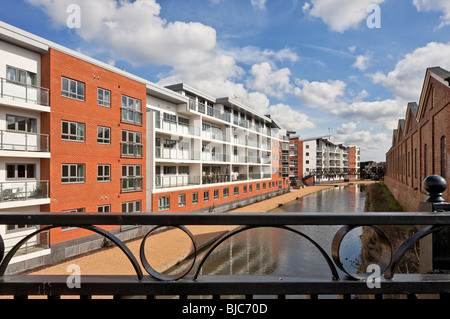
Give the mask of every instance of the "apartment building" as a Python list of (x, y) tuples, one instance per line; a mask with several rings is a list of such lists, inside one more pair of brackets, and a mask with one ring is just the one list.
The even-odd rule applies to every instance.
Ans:
[(290, 177), (294, 184), (301, 181), (305, 184), (324, 183), (330, 182), (353, 181), (359, 179), (360, 155), (360, 151), (359, 147), (353, 146), (348, 146), (342, 143), (338, 143), (331, 141), (331, 136), (323, 136), (301, 139), (295, 135), (290, 137)]
[(148, 141), (147, 166), (152, 174), (148, 178), (147, 198), (151, 203), (147, 209), (155, 212), (167, 211), (176, 212), (208, 211), (215, 212), (231, 209), (269, 196), (273, 196), (289, 190), (288, 176), (282, 174), (281, 157), (282, 150), (288, 146), (285, 130), (269, 117), (258, 113), (236, 100), (228, 97), (216, 98), (184, 83), (180, 83), (166, 87), (176, 93), (172, 99), (148, 96), (147, 101)]
[[(286, 131), (269, 116), (260, 114), (237, 100), (226, 97), (216, 98), (183, 83), (163, 87), (104, 63), (4, 23), (0, 21), (0, 211), (65, 213), (90, 212), (110, 213), (125, 212), (218, 212), (244, 205), (289, 191), (289, 145)], [(82, 228), (57, 227), (38, 235), (27, 243), (22, 254), (13, 259), (10, 267), (12, 271), (56, 261), (101, 247), (102, 238)], [(0, 234), (7, 251), (26, 235), (40, 229), (40, 225), (29, 227), (17, 225), (13, 227), (0, 226)], [(121, 226), (103, 227), (122, 239), (129, 239), (143, 234), (145, 230), (141, 227)]]

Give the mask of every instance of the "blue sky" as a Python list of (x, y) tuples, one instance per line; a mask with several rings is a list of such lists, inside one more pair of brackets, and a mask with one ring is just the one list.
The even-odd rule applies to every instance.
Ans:
[[(333, 140), (361, 146), (361, 160), (384, 161), (398, 119), (404, 117), (407, 102), (418, 102), (425, 73), (427, 67), (440, 66), (450, 70), (450, 0), (282, 0), (135, 0), (3, 0), (0, 20), (105, 62), (162, 85), (184, 82), (216, 97), (232, 96), (265, 114), (270, 114), (288, 129), (295, 131), (303, 138), (331, 133)], [(74, 11), (66, 11), (71, 4), (77, 5), (80, 10), (79, 28), (71, 28), (66, 21), (77, 17)], [(378, 22), (379, 28), (369, 28), (368, 21)], [(373, 19), (378, 11), (380, 19)]]

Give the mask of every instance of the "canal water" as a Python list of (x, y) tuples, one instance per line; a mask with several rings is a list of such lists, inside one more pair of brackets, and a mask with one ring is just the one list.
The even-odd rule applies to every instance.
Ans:
[[(289, 231), (276, 228), (258, 228), (239, 233), (222, 243), (208, 258), (202, 267), (200, 275), (212, 274), (229, 275), (264, 274), (287, 276), (323, 276), (331, 278), (331, 274), (328, 264), (316, 247), (306, 239)], [(288, 203), (272, 211), (277, 213), (292, 212), (315, 212), (319, 214), (325, 212), (363, 212), (365, 200), (365, 186), (360, 184), (336, 187), (311, 194)], [(331, 258), (331, 243), (336, 232), (341, 226), (292, 226), (311, 238), (319, 244)], [(361, 249), (359, 237), (362, 233), (355, 230), (346, 237), (341, 246), (341, 255), (345, 256), (344, 262), (346, 269), (351, 271), (354, 266), (354, 273), (358, 267)]]

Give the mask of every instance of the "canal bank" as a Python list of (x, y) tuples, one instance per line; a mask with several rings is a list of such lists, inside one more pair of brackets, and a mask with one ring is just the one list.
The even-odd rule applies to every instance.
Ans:
[[(85, 256), (77, 258), (55, 265), (37, 270), (29, 273), (30, 275), (47, 274), (52, 274), (69, 275), (68, 269), (70, 265), (74, 264), (78, 266), (82, 275), (116, 274), (131, 275), (135, 274), (134, 269), (129, 261), (121, 251), (116, 247), (103, 249), (89, 254)], [(180, 231), (174, 229), (153, 235), (151, 244), (152, 248), (148, 253), (147, 258), (152, 260), (152, 267), (161, 272), (171, 268), (186, 257), (190, 251), (190, 242), (186, 235)], [(303, 188), (293, 190), (289, 193), (272, 198), (230, 211), (231, 212), (260, 213), (267, 212), (273, 209), (307, 195), (338, 186), (346, 186), (350, 183), (339, 183), (335, 184), (310, 186)], [(234, 228), (234, 226), (187, 226), (196, 240), (198, 246), (206, 245), (226, 232)], [(126, 242), (127, 246), (135, 256), (139, 256), (139, 251), (141, 239)], [(368, 183), (366, 182), (356, 182), (359, 183)]]

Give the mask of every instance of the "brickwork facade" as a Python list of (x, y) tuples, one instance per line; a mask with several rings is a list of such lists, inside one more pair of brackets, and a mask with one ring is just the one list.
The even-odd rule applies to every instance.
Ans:
[[(440, 68), (429, 68), (426, 73), (425, 79), (419, 104), (409, 103), (407, 107), (405, 119), (399, 120), (397, 129), (393, 132), (392, 146), (386, 155), (387, 171), (385, 178), (385, 182), (391, 191), (406, 211), (418, 211), (420, 202), (426, 199), (427, 195), (422, 182), (429, 175), (439, 175), (445, 177), (449, 186), (450, 182), (450, 156), (449, 152), (450, 146), (450, 87), (445, 80), (450, 74), (449, 72)], [(450, 201), (450, 191), (448, 187), (443, 197)]]

